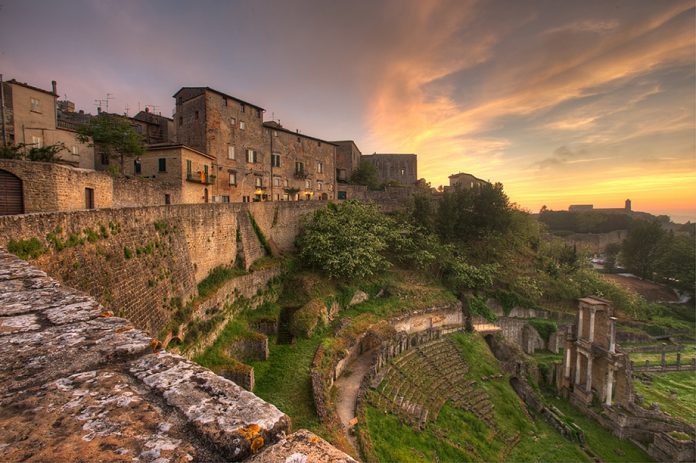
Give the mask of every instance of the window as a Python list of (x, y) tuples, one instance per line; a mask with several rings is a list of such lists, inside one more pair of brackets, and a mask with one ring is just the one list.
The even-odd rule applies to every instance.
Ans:
[(186, 168), (187, 178), (192, 176), (192, 160), (187, 160), (186, 163)]
[(245, 122), (243, 121), (241, 121), (239, 122), (240, 130), (245, 130), (246, 126)]
[(79, 153), (78, 147), (75, 145), (74, 144), (71, 148), (72, 154), (74, 155), (78, 155)]
[(318, 173), (322, 173), (324, 172), (323, 167), (323, 163), (321, 162), (317, 162), (317, 171)]
[(273, 177), (273, 186), (276, 187), (280, 187), (281, 182), (281, 178), (279, 177)]
[(101, 152), (100, 156), (100, 160), (102, 165), (109, 165), (109, 158), (107, 153), (105, 152)]
[(230, 201), (230, 196), (226, 195), (223, 195), (222, 197), (221, 195), (222, 203), (229, 203)]
[(142, 169), (141, 170), (141, 166), (142, 168), (140, 160), (136, 159), (135, 161), (134, 159), (134, 170), (135, 174), (140, 174)]
[(301, 141), (301, 139), (298, 135), (297, 140), (297, 142), (300, 143)]
[(280, 158), (280, 154), (276, 153), (273, 153), (272, 156), (272, 167), (280, 167), (281, 165)]
[(284, 179), (283, 181), (283, 185), (285, 188), (289, 187), (289, 183), (288, 179)]
[(165, 205), (170, 205), (171, 203), (171, 195), (169, 194), (165, 194)]
[(195, 111), (194, 114), (195, 121), (196, 120), (200, 119), (199, 118), (199, 111)]
[(242, 197), (243, 201), (243, 202), (247, 203), (250, 202), (250, 196), (244, 196)]
[(345, 169), (337, 169), (337, 179), (340, 181), (345, 181), (347, 178)]
[(240, 106), (240, 110), (243, 114), (245, 111), (245, 106), (246, 105), (242, 104)]
[(401, 176), (405, 176), (406, 172), (406, 170), (402, 168), (401, 170), (400, 168), (400, 174)]
[(347, 192), (345, 191), (338, 191), (338, 199), (341, 200), (346, 200), (347, 198)]
[(230, 120), (230, 124), (232, 128), (235, 128), (236, 126), (236, 118), (232, 117)]
[(179, 126), (183, 126), (183, 117), (180, 116), (179, 119)]
[(228, 105), (228, 101), (226, 97), (223, 97), (223, 107), (227, 107)]
[(31, 111), (38, 112), (40, 111), (40, 100), (35, 98), (31, 98)]
[(250, 163), (256, 163), (257, 161), (257, 153), (255, 150), (247, 149), (247, 162)]
[(43, 145), (43, 141), (42, 137), (32, 136), (32, 143), (33, 147), (38, 148), (42, 148)]
[(304, 163), (302, 162), (296, 162), (295, 165), (295, 172), (299, 174), (304, 173)]
[(232, 145), (228, 145), (228, 151), (227, 155), (228, 159), (234, 160), (235, 158), (235, 147)]
[(232, 186), (236, 186), (237, 184), (236, 172), (234, 171), (230, 171), (229, 174), (229, 185)]
[(257, 109), (256, 111), (257, 113), (257, 117), (260, 118), (261, 118), (261, 109)]
[(317, 141), (317, 146), (320, 147), (321, 146), (321, 142), (319, 141)]
[(255, 177), (255, 186), (258, 188), (262, 188), (263, 186), (262, 177), (257, 177), (259, 176)]
[(166, 172), (166, 158), (159, 158), (158, 162), (159, 168), (159, 172)]
[(321, 181), (317, 181), (316, 188), (319, 191), (321, 191), (323, 185)]
[(311, 189), (312, 187), (312, 185), (311, 180), (307, 180), (309, 179), (305, 180), (305, 188), (307, 189)]
[(274, 137), (278, 137), (278, 132), (274, 130), (273, 133)]
[(85, 203), (86, 209), (93, 209), (95, 208), (94, 195), (94, 189), (92, 188), (85, 188)]

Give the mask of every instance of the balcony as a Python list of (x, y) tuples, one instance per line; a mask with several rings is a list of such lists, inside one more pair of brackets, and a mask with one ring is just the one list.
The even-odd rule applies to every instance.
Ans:
[(206, 185), (210, 185), (215, 183), (216, 177), (215, 175), (210, 175), (203, 172), (198, 172), (196, 173), (187, 173), (186, 180), (192, 182)]
[(309, 174), (304, 171), (295, 171), (294, 176), (295, 179), (299, 179), (303, 180), (309, 178)]

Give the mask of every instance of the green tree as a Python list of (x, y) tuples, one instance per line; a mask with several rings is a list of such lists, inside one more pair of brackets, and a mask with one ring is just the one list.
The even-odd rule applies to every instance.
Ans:
[(616, 266), (617, 257), (621, 249), (621, 244), (617, 243), (611, 243), (606, 246), (604, 253), (605, 255), (605, 262), (604, 267), (606, 271), (611, 272), (615, 270)]
[(413, 196), (413, 210), (412, 215), (414, 223), (423, 227), (429, 232), (433, 232), (435, 228), (435, 208), (433, 204), (432, 196), (429, 191), (417, 191)]
[(66, 149), (63, 143), (55, 143), (57, 144), (39, 147), (28, 144), (21, 143), (16, 145), (11, 145), (0, 147), (0, 159), (15, 159), (19, 160), (24, 159), (31, 161), (44, 162), (54, 162), (59, 163), (64, 161), (57, 155), (62, 151)]
[(387, 249), (390, 235), (394, 229), (390, 219), (382, 214), (376, 206), (349, 200), (340, 204), (330, 204), (325, 208), (317, 210), (303, 225), (303, 230), (296, 241), (300, 259), (310, 267), (326, 272), (330, 278), (343, 278), (348, 279), (369, 277), (388, 266), (388, 262), (382, 253)]
[(638, 221), (630, 231), (623, 243), (621, 252), (622, 260), (626, 268), (637, 275), (644, 278), (652, 279), (655, 266), (659, 251), (660, 243), (664, 236), (665, 232), (658, 221)]
[(79, 140), (84, 143), (90, 143), (90, 146), (94, 146), (97, 151), (105, 153), (110, 157), (120, 159), (120, 170), (123, 174), (124, 168), (125, 158), (142, 155), (145, 151), (145, 147), (142, 137), (133, 127), (126, 117), (104, 113), (101, 113), (77, 129)]
[(376, 167), (370, 162), (364, 160), (359, 163), (358, 168), (353, 173), (351, 177), (351, 182), (360, 185), (364, 185), (373, 190), (378, 189), (380, 185), (378, 173)]
[(658, 246), (658, 250), (655, 265), (655, 271), (660, 279), (671, 285), (688, 292), (694, 294), (696, 279), (696, 244), (691, 236), (681, 234), (667, 233), (662, 239)]

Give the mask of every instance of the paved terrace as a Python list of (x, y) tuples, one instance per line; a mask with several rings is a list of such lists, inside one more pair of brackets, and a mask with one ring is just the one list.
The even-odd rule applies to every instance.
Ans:
[(355, 461), (306, 430), (287, 436), (291, 420), (275, 407), (233, 383), (181, 357), (159, 349), (158, 343), (124, 319), (116, 317), (89, 296), (61, 285), (41, 271), (0, 249), (0, 451), (3, 461), (139, 461), (163, 463), (169, 462), (246, 460), (273, 462)]

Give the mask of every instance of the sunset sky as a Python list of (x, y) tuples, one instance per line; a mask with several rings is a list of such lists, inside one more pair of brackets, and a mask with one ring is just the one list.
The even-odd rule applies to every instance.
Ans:
[(545, 205), (552, 209), (566, 209), (569, 204), (591, 203), (598, 207), (621, 207), (628, 197), (636, 210), (670, 214), (676, 221), (696, 220), (695, 88), (696, 18), (695, 0), (551, 1), (285, 1), (68, 1), (0, 0), (0, 74), (49, 89), (51, 80), (57, 80), (59, 92), (88, 112), (95, 112), (94, 100), (111, 93), (110, 111), (135, 113), (148, 104), (170, 117), (174, 104), (173, 94), (182, 86), (209, 86), (265, 107), (267, 119), (278, 118), (285, 127), (329, 140), (354, 139), (363, 152), (417, 152), (419, 173), (435, 186), (448, 183), (448, 175), (462, 171), (503, 184), (512, 201), (533, 212)]

